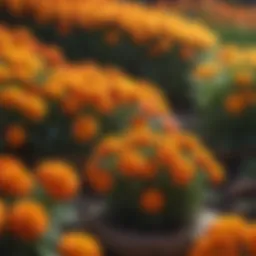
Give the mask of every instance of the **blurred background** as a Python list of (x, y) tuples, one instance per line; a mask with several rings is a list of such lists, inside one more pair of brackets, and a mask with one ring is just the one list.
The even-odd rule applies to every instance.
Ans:
[(256, 0), (8, 0), (0, 0), (0, 254), (4, 256), (217, 256), (256, 256), (256, 32)]

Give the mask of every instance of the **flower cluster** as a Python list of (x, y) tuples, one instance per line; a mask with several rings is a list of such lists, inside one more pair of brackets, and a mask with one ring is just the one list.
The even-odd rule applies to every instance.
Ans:
[[(2, 198), (0, 205), (0, 227), (1, 231), (0, 240), (4, 241), (5, 237), (11, 236), (15, 239), (12, 245), (4, 249), (9, 253), (13, 252), (11, 248), (24, 243), (31, 243), (35, 252), (40, 251), (42, 246), (49, 252), (58, 249), (61, 256), (72, 256), (79, 250), (80, 255), (92, 254), (97, 256), (101, 255), (99, 246), (95, 240), (88, 235), (77, 232), (61, 235), (61, 227), (66, 224), (65, 217), (68, 209), (74, 209), (68, 202), (76, 196), (80, 185), (79, 179), (73, 167), (66, 163), (55, 160), (50, 160), (43, 162), (37, 166), (34, 174), (31, 174), (25, 166), (18, 160), (13, 157), (6, 155), (0, 155), (0, 190)], [(22, 247), (27, 256), (30, 252), (27, 247)], [(1, 243), (1, 246), (6, 246)]]
[(103, 63), (112, 63), (122, 67), (128, 72), (137, 76), (144, 77), (158, 84), (164, 91), (166, 95), (177, 108), (187, 107), (191, 102), (189, 88), (188, 75), (197, 58), (206, 53), (215, 46), (218, 40), (214, 33), (201, 22), (184, 17), (175, 13), (168, 13), (152, 6), (151, 7), (139, 3), (122, 1), (103, 1), (99, 0), (81, 1), (73, 1), (67, 0), (54, 2), (47, 0), (33, 1), (24, 0), (20, 1), (4, 0), (2, 9), (7, 15), (11, 15), (10, 19), (16, 24), (24, 24), (29, 27), (43, 40), (60, 45), (70, 59), (76, 60), (87, 59), (93, 59)]
[[(194, 208), (198, 198), (191, 202), (192, 197), (200, 196), (197, 190), (201, 190), (204, 183), (205, 179), (209, 179), (215, 183), (221, 182), (224, 176), (222, 167), (214, 158), (194, 136), (178, 130), (174, 130), (170, 133), (159, 132), (148, 126), (142, 126), (129, 130), (125, 135), (118, 137), (108, 137), (99, 144), (89, 162), (87, 162), (85, 170), (85, 178), (96, 192), (110, 195), (109, 199), (110, 211), (114, 211), (121, 212), (126, 210), (125, 217), (129, 211), (133, 217), (129, 218), (135, 219), (134, 214), (157, 217), (161, 218), (160, 224), (169, 213), (174, 218), (168, 217), (166, 221), (175, 223), (180, 218), (192, 218)], [(176, 200), (179, 200), (179, 205), (185, 208), (186, 212), (174, 210)], [(190, 213), (190, 217), (187, 216), (188, 210)], [(195, 183), (198, 189), (194, 188)]]
[(256, 231), (256, 227), (254, 223), (248, 223), (240, 217), (236, 216), (224, 216), (219, 218), (211, 224), (204, 235), (197, 240), (190, 254), (191, 256), (216, 255), (238, 255), (236, 256), (244, 255), (248, 255), (252, 256), (256, 254), (255, 239)]
[[(254, 137), (256, 126), (255, 127), (254, 115), (256, 108), (256, 79), (255, 75), (256, 69), (256, 48), (240, 48), (234, 45), (223, 46), (215, 55), (214, 58), (205, 62), (200, 64), (196, 69), (194, 73), (194, 77), (197, 101), (198, 106), (201, 113), (203, 122), (209, 127), (204, 130), (210, 133), (211, 140), (221, 144), (225, 144), (231, 150), (238, 150), (239, 147), (248, 147), (255, 145), (255, 141), (250, 141), (250, 137)], [(240, 144), (234, 145), (239, 140)], [(218, 134), (221, 138), (217, 138)], [(211, 118), (208, 117), (210, 113)]]
[[(114, 68), (100, 67), (93, 63), (67, 64), (61, 54), (54, 48), (43, 48), (32, 39), (30, 40), (29, 34), (22, 30), (13, 31), (4, 29), (0, 29), (1, 46), (3, 50), (0, 55), (1, 64), (0, 69), (0, 108), (2, 121), (0, 128), (2, 135), (3, 147), (13, 149), (29, 146), (39, 153), (48, 149), (61, 151), (71, 144), (74, 148), (87, 147), (92, 144), (103, 134), (107, 131), (121, 130), (131, 121), (137, 118), (139, 111), (149, 116), (154, 116), (158, 114), (167, 114), (168, 108), (163, 96), (153, 84), (135, 79)], [(149, 106), (149, 102), (154, 102), (154, 106)]]
[[(67, 29), (76, 25), (86, 29), (110, 27), (114, 27), (118, 30), (127, 32), (137, 43), (144, 43), (153, 40), (157, 40), (159, 47), (169, 49), (173, 43), (173, 40), (190, 45), (202, 48), (208, 47), (215, 43), (215, 36), (202, 25), (196, 23), (192, 23), (184, 18), (174, 15), (169, 15), (156, 9), (147, 7), (134, 3), (121, 3), (117, 1), (86, 1), (88, 2), (66, 0), (54, 2), (46, 0), (40, 1), (12, 1), (6, 0), (4, 4), (14, 13), (20, 15), (29, 12), (40, 22), (49, 22), (53, 20), (57, 22), (62, 29)], [(112, 43), (119, 34), (111, 32), (111, 36), (107, 36)], [(100, 3), (102, 8), (98, 8)]]

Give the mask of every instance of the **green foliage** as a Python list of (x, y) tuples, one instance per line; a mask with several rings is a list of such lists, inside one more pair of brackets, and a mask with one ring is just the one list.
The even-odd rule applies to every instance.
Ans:
[(254, 149), (256, 143), (255, 139), (256, 125), (255, 119), (256, 109), (254, 100), (256, 87), (255, 78), (255, 50), (251, 48), (240, 49), (233, 46), (223, 46), (222, 50), (217, 51), (215, 57), (205, 61), (198, 67), (194, 73), (193, 78), (195, 85), (195, 96), (197, 104), (197, 109), (200, 116), (201, 126), (200, 133), (204, 135), (211, 145), (218, 151), (233, 154), (247, 152)]

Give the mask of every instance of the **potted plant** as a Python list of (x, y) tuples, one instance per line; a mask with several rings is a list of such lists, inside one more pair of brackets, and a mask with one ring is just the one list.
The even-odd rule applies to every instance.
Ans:
[(151, 255), (155, 253), (159, 255), (178, 255), (187, 250), (194, 228), (195, 221), (201, 211), (208, 181), (210, 180), (217, 184), (223, 179), (224, 174), (221, 166), (196, 138), (184, 131), (168, 133), (159, 132), (146, 126), (139, 129), (132, 130), (121, 136), (108, 137), (99, 144), (91, 158), (85, 171), (85, 176), (89, 181), (92, 187), (96, 192), (104, 194), (106, 198), (106, 206), (98, 218), (94, 221), (92, 229), (102, 238), (103, 243), (119, 255)]
[(255, 144), (255, 135), (256, 125), (254, 116), (256, 111), (255, 98), (255, 73), (256, 69), (255, 54), (255, 49), (251, 48), (240, 48), (233, 45), (231, 46), (224, 46), (213, 55), (212, 59), (204, 60), (195, 71), (193, 75), (196, 102), (201, 124), (201, 128), (200, 132), (220, 156), (231, 159), (231, 163), (235, 159), (240, 159), (254, 151)]
[[(114, 68), (98, 66), (92, 63), (69, 64), (64, 61), (58, 61), (58, 65), (48, 65), (48, 59), (52, 61), (62, 59), (56, 52), (48, 50), (44, 46), (38, 45), (33, 41), (17, 40), (24, 37), (20, 30), (1, 29), (0, 33), (4, 50), (1, 56), (1, 81), (0, 98), (1, 124), (0, 122), (1, 138), (0, 149), (5, 152), (25, 153), (31, 159), (43, 156), (63, 156), (72, 157), (82, 152), (84, 157), (105, 133), (122, 131), (141, 113), (152, 115), (167, 113), (168, 109), (163, 96), (155, 85), (129, 76)], [(150, 101), (154, 101), (154, 106), (148, 106)], [(33, 44), (37, 46), (32, 48)]]
[(0, 190), (1, 194), (0, 209), (0, 224), (1, 229), (0, 240), (0, 251), (5, 255), (14, 255), (41, 256), (52, 255), (71, 256), (77, 253), (80, 255), (90, 255), (101, 256), (101, 249), (97, 241), (91, 236), (81, 232), (67, 231), (63, 233), (63, 229), (69, 222), (74, 220), (76, 210), (74, 206), (71, 202), (78, 193), (79, 185), (79, 179), (72, 166), (64, 162), (50, 160), (40, 163), (36, 170), (35, 175), (32, 175), (20, 161), (13, 157), (5, 155), (0, 155)]

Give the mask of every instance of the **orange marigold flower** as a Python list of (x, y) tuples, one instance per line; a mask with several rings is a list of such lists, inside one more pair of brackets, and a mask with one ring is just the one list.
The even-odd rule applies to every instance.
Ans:
[(40, 121), (44, 118), (47, 113), (47, 106), (45, 101), (41, 98), (33, 95), (27, 94), (26, 95), (26, 99), (27, 99), (21, 107), (21, 110), (26, 117), (36, 121)]
[(89, 141), (93, 139), (97, 135), (99, 127), (98, 128), (98, 123), (94, 117), (87, 115), (85, 116), (79, 116), (74, 122), (72, 128), (72, 133), (77, 143), (84, 143)]
[(218, 219), (208, 228), (207, 233), (211, 236), (226, 235), (235, 237), (243, 239), (243, 235), (246, 230), (246, 224), (244, 220), (244, 219), (239, 216), (233, 215), (226, 215), (228, 216), (223, 216)]
[(224, 180), (225, 176), (223, 167), (217, 162), (213, 159), (212, 155), (207, 151), (203, 149), (201, 149), (196, 156), (196, 160), (197, 164), (201, 167), (202, 170), (208, 174), (210, 178), (215, 184), (219, 184), (220, 182)]
[(230, 94), (226, 99), (224, 103), (225, 109), (228, 113), (233, 114), (239, 114), (244, 110), (245, 106), (245, 102), (242, 96), (243, 95), (234, 94)]
[(2, 91), (1, 93), (0, 91), (0, 104), (5, 107), (12, 108), (21, 107), (22, 103), (23, 105), (25, 101), (25, 97), (23, 91), (19, 88), (13, 86), (13, 87), (10, 86)]
[(74, 232), (72, 233), (68, 233), (63, 235), (60, 240), (58, 244), (58, 250), (60, 254), (60, 256), (85, 256), (89, 255), (94, 256), (101, 256), (102, 254), (101, 249), (98, 242), (91, 236), (89, 234), (85, 234), (78, 232)]
[(246, 246), (248, 247), (248, 252), (249, 250), (250, 255), (256, 255), (256, 225), (254, 222), (253, 224), (249, 224), (249, 225), (246, 230), (245, 233)]
[(200, 79), (209, 79), (214, 77), (218, 73), (219, 69), (218, 65), (215, 63), (206, 63), (201, 65), (196, 69), (194, 74), (195, 78)]
[(78, 191), (80, 183), (77, 175), (74, 169), (69, 165), (63, 162), (59, 161), (46, 161), (39, 165), (37, 169), (37, 173), (36, 174), (39, 181), (47, 193), (55, 199), (60, 200), (67, 200), (71, 199), (75, 196)]
[(10, 212), (8, 221), (10, 229), (14, 235), (21, 239), (28, 241), (36, 240), (43, 236), (47, 232), (49, 222), (47, 213), (44, 207), (40, 203), (31, 201), (27, 201), (23, 200), (25, 201), (20, 201), (14, 204)]
[(69, 95), (69, 97), (67, 97), (67, 98), (63, 100), (62, 105), (63, 112), (68, 115), (73, 115), (77, 113), (78, 113), (78, 112), (81, 108), (82, 107), (82, 103), (75, 97), (73, 97)]
[(253, 73), (249, 71), (240, 71), (242, 72), (238, 72), (235, 76), (235, 81), (238, 86), (248, 86), (252, 85), (253, 77)]
[(4, 227), (6, 220), (6, 207), (3, 201), (1, 199), (0, 204), (0, 233), (1, 233)]
[(119, 168), (122, 173), (126, 176), (131, 177), (150, 177), (154, 176), (156, 170), (155, 169), (153, 164), (139, 153), (131, 150), (127, 150), (123, 152), (122, 152), (119, 159)]
[(10, 69), (6, 66), (0, 66), (0, 81), (2, 82), (10, 78), (11, 76), (11, 69)]
[(196, 169), (196, 168), (193, 162), (189, 160), (184, 158), (180, 155), (177, 155), (176, 158), (173, 158), (169, 165), (169, 171), (173, 180), (174, 184), (181, 185), (186, 185), (190, 182), (191, 182), (195, 175)]
[(143, 125), (143, 126), (132, 129), (127, 135), (127, 143), (132, 146), (148, 146), (153, 145), (153, 144), (155, 137), (153, 132), (145, 125)]
[(87, 170), (88, 179), (91, 186), (96, 192), (102, 193), (106, 193), (110, 191), (112, 189), (113, 185), (113, 179), (112, 175), (109, 171), (103, 170), (96, 168), (91, 168)]
[(6, 194), (8, 195), (17, 197), (29, 195), (32, 191), (34, 187), (34, 180), (31, 174), (25, 171), (24, 167), (18, 162), (17, 162), (7, 158), (5, 162), (4, 159), (0, 159), (0, 190)]
[(121, 151), (123, 147), (123, 144), (120, 139), (113, 137), (108, 137), (101, 143), (97, 149), (97, 153), (103, 156), (106, 155), (113, 153), (117, 153)]
[(12, 148), (19, 148), (23, 146), (25, 144), (26, 140), (26, 134), (25, 130), (22, 126), (18, 125), (12, 125), (8, 127), (7, 128), (5, 134), (5, 140), (8, 146)]
[(142, 210), (150, 214), (156, 214), (160, 212), (164, 209), (165, 205), (165, 198), (163, 193), (157, 189), (151, 188), (152, 189), (148, 189), (142, 193), (139, 200)]

